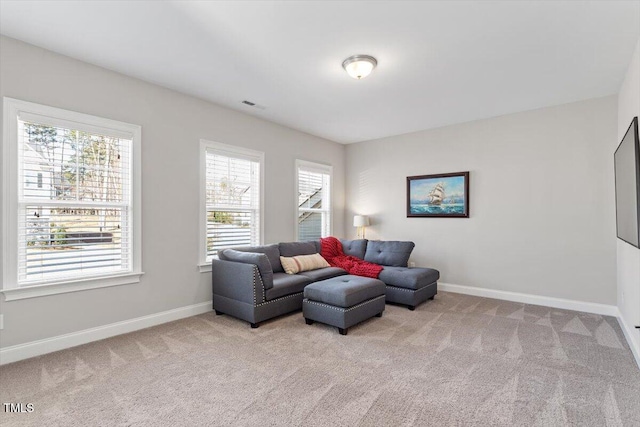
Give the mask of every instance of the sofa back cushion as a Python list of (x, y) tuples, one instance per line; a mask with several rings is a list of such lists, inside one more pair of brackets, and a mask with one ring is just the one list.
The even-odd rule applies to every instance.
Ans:
[(316, 245), (312, 240), (307, 242), (289, 242), (279, 243), (280, 256), (287, 257), (292, 257), (300, 255), (310, 255), (318, 252)]
[[(272, 245), (257, 246), (235, 247), (231, 249), (238, 251), (245, 252), (261, 253), (266, 255), (271, 265), (272, 271), (275, 273), (284, 271), (280, 262), (280, 252), (277, 244), (270, 244)], [(219, 256), (220, 259), (225, 259), (223, 258)]]
[(402, 267), (407, 267), (409, 258), (412, 251), (415, 246), (414, 242), (406, 241), (380, 241), (373, 240), (368, 241), (364, 259), (367, 261), (385, 266)]
[(353, 256), (364, 260), (367, 246), (367, 239), (358, 239), (352, 240), (340, 239), (343, 248), (343, 252), (347, 255)]
[(223, 260), (257, 265), (259, 271), (261, 275), (265, 289), (269, 289), (273, 287), (273, 271), (269, 260), (266, 254), (263, 253), (249, 252), (231, 249), (222, 249), (218, 254), (219, 259)]

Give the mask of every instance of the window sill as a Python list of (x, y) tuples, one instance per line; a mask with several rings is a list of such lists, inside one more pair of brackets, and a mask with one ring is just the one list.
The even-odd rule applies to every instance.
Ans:
[(143, 272), (115, 275), (99, 278), (92, 278), (36, 285), (5, 289), (1, 290), (0, 293), (4, 294), (5, 301), (19, 300), (59, 294), (107, 287), (139, 283)]
[[(212, 270), (212, 265), (210, 261), (209, 263), (199, 264), (198, 263), (198, 268), (200, 273), (204, 273), (211, 272)], [(216, 258), (217, 260), (217, 257)]]

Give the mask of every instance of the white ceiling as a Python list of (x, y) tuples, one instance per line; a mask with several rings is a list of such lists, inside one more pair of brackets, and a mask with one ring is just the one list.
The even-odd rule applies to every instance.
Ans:
[[(281, 124), (342, 143), (361, 141), (617, 93), (640, 33), (640, 1), (412, 1), (323, 2), (319, 1), (207, 1), (0, 1), (0, 30), (2, 34)], [(353, 54), (369, 54), (377, 58), (379, 65), (368, 78), (356, 82), (341, 69), (342, 60)], [(245, 99), (267, 107), (263, 110), (240, 104)]]

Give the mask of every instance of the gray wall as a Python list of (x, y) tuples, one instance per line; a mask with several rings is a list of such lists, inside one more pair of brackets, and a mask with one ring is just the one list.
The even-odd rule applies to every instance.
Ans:
[[(640, 250), (616, 238), (617, 252), (617, 298), (618, 306), (628, 326), (632, 328), (640, 323)], [(617, 137), (610, 147), (611, 153), (615, 150), (627, 130), (632, 118), (640, 115), (640, 37), (632, 57), (618, 96), (618, 118)], [(640, 356), (640, 330), (636, 329), (632, 331), (632, 338), (636, 351)]]
[(333, 165), (334, 233), (340, 235), (344, 229), (344, 146), (237, 112), (4, 37), (0, 40), (0, 95), (30, 101), (142, 125), (142, 254), (144, 275), (140, 284), (99, 289), (38, 298), (0, 303), (0, 312), (4, 314), (5, 329), (0, 332), (0, 345), (4, 347), (72, 332), (211, 300), (210, 273), (198, 273), (199, 143), (200, 138), (265, 151), (265, 242), (293, 240), (295, 219), (295, 158)]
[[(467, 123), (351, 145), (347, 146), (347, 225), (353, 214), (371, 215), (372, 226), (367, 228), (367, 238), (413, 240), (417, 244), (411, 259), (419, 266), (430, 266), (441, 270), (441, 282), (606, 304), (616, 304), (615, 243), (610, 237), (615, 234), (613, 164), (610, 141), (616, 136), (616, 96), (603, 98)], [(406, 176), (463, 171), (470, 171), (470, 218), (406, 218)], [(355, 229), (347, 227), (347, 235), (355, 234)]]

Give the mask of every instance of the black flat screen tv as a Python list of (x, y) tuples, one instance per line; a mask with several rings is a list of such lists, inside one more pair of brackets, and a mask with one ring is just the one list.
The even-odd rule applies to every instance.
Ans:
[(640, 144), (638, 130), (638, 117), (634, 117), (626, 133), (615, 152), (614, 156), (615, 176), (616, 218), (617, 237), (622, 240), (640, 249)]

